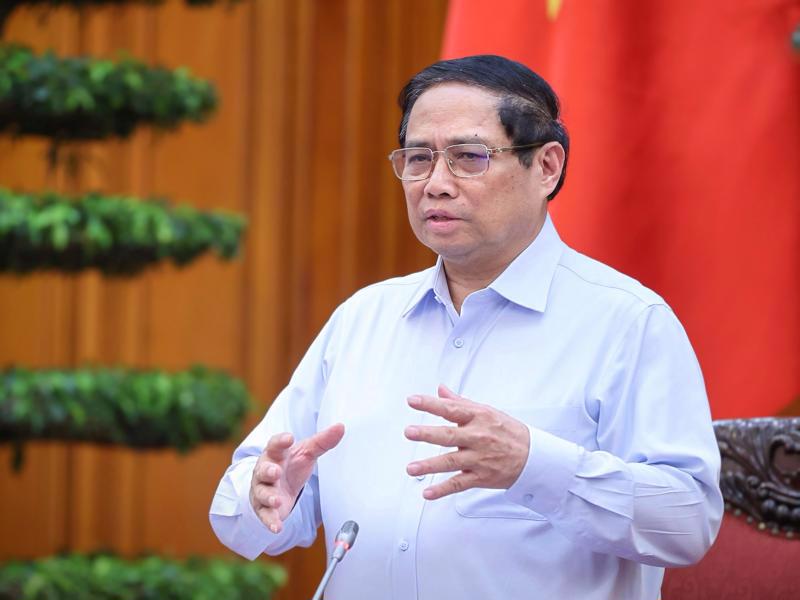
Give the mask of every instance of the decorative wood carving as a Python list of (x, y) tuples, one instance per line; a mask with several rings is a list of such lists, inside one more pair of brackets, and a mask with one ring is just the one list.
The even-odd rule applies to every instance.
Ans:
[(743, 513), (761, 529), (768, 530), (775, 534), (782, 533), (791, 538), (800, 536), (800, 417), (790, 418), (758, 418), (715, 421), (714, 427), (722, 458), (721, 489), (728, 508), (738, 514)]

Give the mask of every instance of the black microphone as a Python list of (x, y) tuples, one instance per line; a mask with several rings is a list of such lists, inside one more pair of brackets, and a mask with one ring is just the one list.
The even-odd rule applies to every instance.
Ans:
[(335, 568), (342, 559), (348, 550), (353, 546), (359, 530), (358, 524), (353, 521), (347, 521), (342, 526), (336, 535), (334, 542), (334, 547), (329, 565), (314, 595), (312, 600), (320, 600), (331, 576)]

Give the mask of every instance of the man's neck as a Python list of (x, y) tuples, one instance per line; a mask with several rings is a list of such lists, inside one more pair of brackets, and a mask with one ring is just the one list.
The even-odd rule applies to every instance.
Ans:
[(474, 292), (485, 288), (501, 275), (510, 264), (532, 243), (539, 234), (544, 224), (545, 218), (537, 225), (533, 234), (529, 241), (510, 255), (504, 258), (481, 265), (476, 265), (474, 260), (458, 261), (443, 259), (443, 265), (450, 296), (456, 311), (460, 314), (462, 305), (468, 295)]
[(460, 314), (462, 305), (467, 296), (474, 292), (485, 288), (495, 280), (507, 267), (510, 262), (479, 270), (472, 268), (465, 269), (458, 265), (445, 260), (443, 265), (450, 295), (455, 310)]

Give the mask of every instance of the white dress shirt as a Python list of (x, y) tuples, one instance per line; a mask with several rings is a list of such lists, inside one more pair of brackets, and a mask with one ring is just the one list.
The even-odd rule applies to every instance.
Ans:
[[(720, 462), (700, 369), (683, 328), (663, 299), (634, 280), (572, 250), (561, 241), (549, 217), (537, 237), (491, 285), (466, 297), (459, 315), (452, 305), (441, 263), (423, 272), (378, 283), (359, 291), (335, 311), (262, 421), (237, 449), (212, 501), (211, 524), (223, 544), (249, 559), (311, 544), (322, 522), (328, 547), (342, 522), (353, 519), (361, 525), (358, 540), (331, 579), (327, 599), (462, 600), (473, 599), (657, 599), (665, 566), (689, 564), (699, 559), (714, 540), (724, 507), (718, 485)], [(435, 395), (439, 383), (476, 402), (492, 405), (529, 425), (531, 443), (527, 465), (509, 490), (474, 489), (433, 501), (423, 500), (422, 489), (450, 475), (407, 476), (407, 463), (450, 450), (405, 439), (403, 429), (410, 424), (448, 424), (440, 418), (410, 409), (405, 398), (418, 393)], [(345, 423), (346, 432), (341, 444), (322, 457), (280, 534), (272, 534), (259, 520), (248, 500), (252, 469), (270, 435), (289, 430), (300, 440), (336, 422)]]

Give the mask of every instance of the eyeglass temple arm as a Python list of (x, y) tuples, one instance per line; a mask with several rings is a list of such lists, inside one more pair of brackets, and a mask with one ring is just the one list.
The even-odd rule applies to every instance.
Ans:
[(535, 147), (539, 147), (544, 145), (549, 142), (538, 142), (535, 143), (523, 145), (504, 147), (491, 148), (487, 148), (490, 154), (500, 153), (511, 150), (531, 148)]

